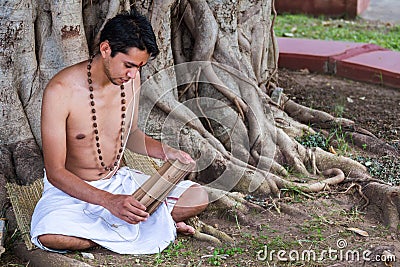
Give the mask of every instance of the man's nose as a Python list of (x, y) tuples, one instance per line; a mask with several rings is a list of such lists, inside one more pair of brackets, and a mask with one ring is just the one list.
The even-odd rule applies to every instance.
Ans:
[(136, 77), (136, 75), (139, 70), (139, 69), (140, 68), (134, 67), (132, 68), (128, 71), (127, 76), (133, 79), (137, 78)]

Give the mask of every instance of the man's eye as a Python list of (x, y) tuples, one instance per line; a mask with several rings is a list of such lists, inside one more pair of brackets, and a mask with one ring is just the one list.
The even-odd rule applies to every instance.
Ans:
[(139, 71), (141, 68), (141, 66), (137, 66), (127, 65), (125, 63), (125, 67), (128, 68), (133, 68), (136, 67)]

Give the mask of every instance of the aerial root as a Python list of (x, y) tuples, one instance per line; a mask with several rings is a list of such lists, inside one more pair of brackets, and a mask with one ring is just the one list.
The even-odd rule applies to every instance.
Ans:
[(308, 186), (301, 191), (309, 193), (312, 192), (318, 192), (329, 188), (329, 185), (333, 185), (338, 184), (344, 181), (345, 177), (345, 176), (342, 170), (336, 168), (332, 168), (332, 169), (325, 170), (323, 173), (324, 176), (329, 176), (334, 175), (333, 177), (325, 179), (325, 180), (318, 182), (315, 183)]
[(357, 191), (361, 197), (365, 200), (365, 205), (364, 203), (361, 207), (361, 209), (363, 209), (368, 206), (370, 202), (369, 200), (362, 191), (362, 187), (361, 185), (356, 183), (352, 183), (344, 192), (340, 192), (340, 194), (347, 194), (352, 188), (357, 187)]
[[(109, 3), (108, 11), (104, 20), (103, 24), (102, 24), (100, 29), (95, 37), (93, 44), (98, 44), (100, 39), (100, 33), (103, 29), (105, 25), (108, 21), (109, 20), (117, 15), (120, 8), (120, 1), (118, 0), (110, 0)], [(126, 8), (126, 5), (125, 6)]]
[(312, 175), (313, 174), (320, 174), (321, 172), (318, 168), (316, 164), (316, 158), (315, 154), (311, 149), (307, 149), (306, 151), (307, 159), (308, 163), (311, 168)]

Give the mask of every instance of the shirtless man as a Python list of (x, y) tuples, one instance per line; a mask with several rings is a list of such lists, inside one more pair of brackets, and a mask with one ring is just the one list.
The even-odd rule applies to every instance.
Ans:
[[(135, 11), (130, 13), (119, 14), (105, 25), (100, 37), (99, 52), (90, 59), (67, 68), (58, 73), (48, 84), (44, 92), (42, 107), (42, 136), (44, 160), (46, 169), (44, 195), (37, 205), (32, 221), (32, 241), (42, 249), (57, 250), (77, 250), (86, 249), (99, 244), (121, 253), (136, 253), (134, 249), (126, 251), (101, 243), (101, 238), (109, 233), (98, 232), (99, 238), (91, 237), (74, 230), (58, 230), (59, 225), (52, 220), (59, 220), (59, 224), (67, 224), (68, 229), (94, 226), (87, 232), (96, 231), (97, 225), (110, 213), (117, 221), (136, 229), (132, 235), (137, 235), (153, 231), (135, 227), (143, 224), (152, 217), (161, 216), (156, 213), (149, 217), (144, 206), (130, 195), (134, 192), (108, 190), (120, 176), (119, 163), (127, 136), (126, 147), (137, 153), (165, 160), (177, 159), (187, 164), (194, 161), (187, 153), (162, 144), (144, 134), (137, 126), (140, 82), (140, 69), (152, 58), (156, 57), (159, 52), (151, 25), (146, 19)], [(174, 196), (177, 200), (173, 208), (169, 207), (170, 215), (179, 231), (190, 234), (194, 233), (194, 229), (182, 221), (196, 215), (206, 208), (208, 201), (207, 192), (197, 184), (189, 183)], [(90, 222), (79, 222), (81, 216), (91, 215), (100, 208), (98, 219)], [(68, 210), (63, 213), (64, 206), (68, 208), (76, 204), (92, 206), (92, 210), (84, 206), (78, 208), (78, 213)], [(135, 176), (137, 172), (126, 171), (129, 177)], [(153, 223), (160, 223), (161, 219), (155, 219)], [(166, 224), (159, 226), (165, 231)], [(131, 177), (133, 184), (139, 182)], [(65, 212), (65, 218), (53, 218), (63, 216)], [(111, 227), (118, 227), (110, 223)], [(119, 241), (109, 240), (111, 243)]]

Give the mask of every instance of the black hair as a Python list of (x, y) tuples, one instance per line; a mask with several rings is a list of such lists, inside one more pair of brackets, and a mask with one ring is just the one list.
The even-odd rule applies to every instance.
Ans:
[(153, 59), (160, 53), (156, 42), (156, 38), (151, 25), (147, 18), (134, 9), (130, 12), (124, 11), (108, 21), (105, 25), (100, 35), (100, 43), (107, 40), (111, 49), (111, 56), (114, 57), (119, 52), (127, 54), (129, 49), (135, 47), (141, 50), (146, 50)]

